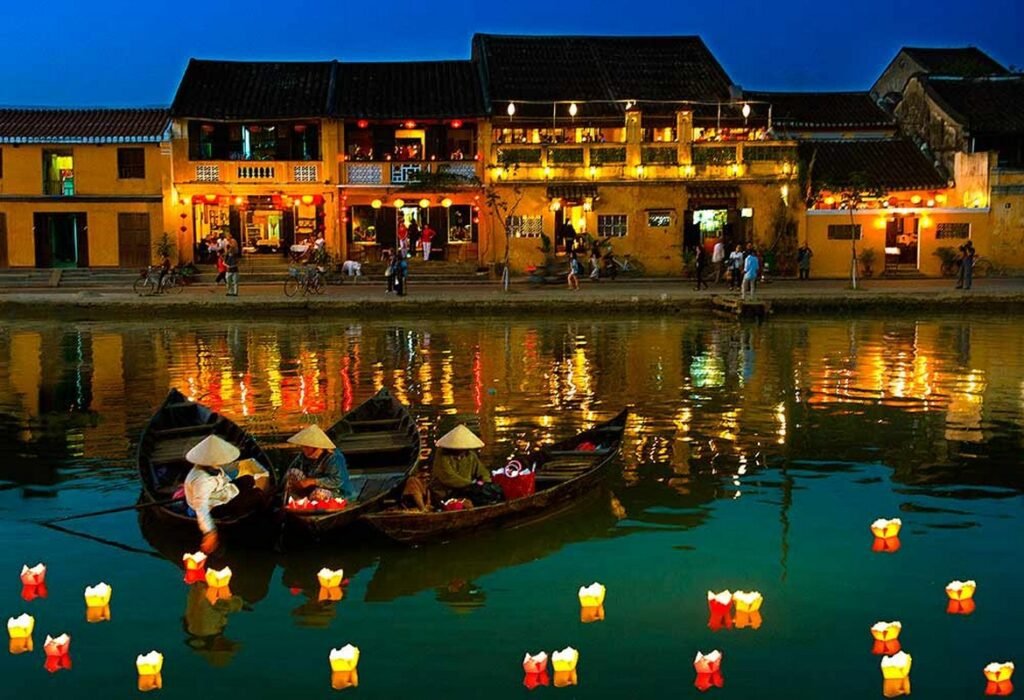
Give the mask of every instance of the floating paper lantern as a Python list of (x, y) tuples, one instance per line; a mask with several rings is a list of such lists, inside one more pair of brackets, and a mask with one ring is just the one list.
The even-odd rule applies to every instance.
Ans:
[(206, 583), (212, 588), (223, 588), (229, 585), (232, 575), (231, 568), (226, 566), (219, 570), (211, 569), (206, 571), (205, 576)]
[(577, 666), (579, 657), (579, 651), (570, 646), (562, 650), (553, 652), (551, 656), (551, 665), (556, 672), (563, 671), (575, 671)]
[(696, 674), (694, 686), (703, 692), (713, 687), (723, 687), (724, 681), (721, 672), (722, 653), (717, 649), (707, 654), (698, 651), (693, 663)]
[(342, 600), (344, 596), (343, 590), (340, 586), (326, 588), (321, 586), (318, 593), (318, 602), (338, 602)]
[(26, 638), (31, 637), (34, 627), (35, 622), (34, 617), (24, 612), (21, 616), (8, 618), (7, 627), (10, 639)]
[(37, 586), (45, 584), (46, 567), (43, 563), (39, 563), (31, 568), (24, 564), (20, 576), (23, 586)]
[(910, 694), (910, 672), (913, 658), (905, 652), (901, 651), (893, 655), (883, 657), (880, 664), (883, 677), (883, 695), (888, 698)]
[(881, 518), (874, 521), (870, 526), (871, 530), (875, 537), (885, 539), (898, 536), (902, 525), (901, 519), (897, 518), (887, 519)]
[(347, 643), (342, 649), (331, 649), (329, 656), (330, 665), (333, 672), (338, 672), (353, 671), (357, 669), (360, 655), (359, 648)]
[(593, 607), (581, 607), (580, 612), (580, 619), (582, 623), (586, 624), (604, 620), (605, 618), (605, 611), (603, 605)]
[(744, 612), (749, 613), (759, 611), (763, 602), (763, 598), (762, 594), (756, 591), (751, 592), (737, 591), (732, 595), (732, 599), (735, 604), (736, 613)]
[(94, 586), (86, 586), (84, 593), (85, 600), (88, 607), (103, 607), (108, 605), (110, 601), (112, 593), (112, 588), (104, 582), (100, 582)]
[(553, 685), (557, 688), (573, 686), (578, 685), (578, 676), (577, 672), (574, 668), (573, 670), (555, 670), (553, 677)]
[(90, 623), (97, 623), (111, 620), (110, 605), (105, 605), (103, 606), (88, 606), (86, 609), (86, 621)]
[(136, 663), (137, 671), (140, 676), (147, 675), (156, 675), (161, 673), (164, 659), (162, 654), (154, 650), (146, 654), (137, 656)]
[(26, 601), (31, 601), (37, 598), (46, 598), (48, 594), (46, 585), (45, 584), (35, 584), (23, 585), (21, 591), (21, 598)]
[(547, 670), (548, 664), (548, 654), (542, 651), (534, 655), (526, 653), (523, 662), (523, 669), (526, 674), (538, 674)]
[(986, 665), (983, 671), (987, 681), (985, 694), (993, 696), (1007, 696), (1013, 693), (1012, 677), (1015, 667), (1013, 662), (994, 662)]
[(352, 687), (358, 687), (358, 670), (350, 671), (332, 671), (331, 678), (331, 685), (334, 690), (343, 690)]
[(542, 672), (531, 673), (527, 672), (524, 676), (523, 684), (527, 689), (532, 690), (540, 686), (548, 686), (551, 681), (550, 677), (547, 671), (540, 671)]
[(952, 614), (968, 615), (974, 612), (975, 608), (975, 602), (973, 599), (976, 589), (976, 582), (973, 580), (964, 581), (954, 580), (947, 585), (946, 592), (949, 599), (947, 607), (947, 613)]
[(185, 553), (182, 558), (184, 566), (186, 571), (195, 570), (205, 570), (207, 558), (206, 554), (200, 551), (193, 553)]
[(897, 621), (888, 622), (880, 621), (871, 627), (871, 632), (874, 642), (872, 652), (875, 655), (893, 655), (901, 651), (901, 645), (898, 639), (902, 628), (901, 622)]
[(321, 587), (326, 588), (336, 588), (341, 586), (343, 578), (343, 569), (333, 570), (325, 567), (318, 572), (317, 577)]
[(579, 600), (582, 607), (597, 607), (602, 605), (605, 599), (606, 591), (605, 586), (596, 582), (588, 586), (580, 587), (578, 594)]
[(709, 609), (709, 628), (715, 631), (724, 627), (731, 628), (732, 624), (731, 612), (732, 604), (732, 594), (728, 589), (717, 594), (711, 591), (707, 592), (708, 605)]

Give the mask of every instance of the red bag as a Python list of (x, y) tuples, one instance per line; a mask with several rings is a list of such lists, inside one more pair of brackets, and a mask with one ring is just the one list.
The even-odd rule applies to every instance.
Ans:
[(532, 467), (524, 465), (524, 459), (513, 457), (502, 469), (492, 472), (492, 481), (501, 488), (507, 501), (535, 494), (535, 473)]

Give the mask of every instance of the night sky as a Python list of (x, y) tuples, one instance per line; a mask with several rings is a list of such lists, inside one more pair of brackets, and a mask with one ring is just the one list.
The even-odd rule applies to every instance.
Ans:
[(856, 2), (737, 0), (648, 0), (644, 2), (520, 0), (516, 1), (454, 0), (426, 3), (403, 3), (386, 0), (291, 0), (273, 3), (214, 0), (187, 3), (61, 0), (42, 2), (0, 0), (0, 104), (22, 106), (83, 106), (168, 105), (189, 57), (246, 60), (396, 60), (468, 58), (473, 32), (525, 34), (699, 34), (736, 83), (748, 89), (793, 90), (866, 90), (901, 46), (978, 46), (1006, 65), (1024, 67), (1024, 0), (860, 0)]

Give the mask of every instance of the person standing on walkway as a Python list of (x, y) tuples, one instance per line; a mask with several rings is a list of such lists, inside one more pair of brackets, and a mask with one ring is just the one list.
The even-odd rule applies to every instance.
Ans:
[(397, 231), (397, 248), (396, 255), (398, 251), (404, 253), (408, 250), (409, 240), (409, 236), (408, 229), (404, 220), (399, 223)]
[(726, 269), (726, 247), (724, 242), (724, 238), (719, 238), (714, 246), (711, 259), (715, 274), (714, 281), (716, 285), (721, 282)]
[(969, 241), (959, 248), (960, 252), (959, 268), (958, 273), (957, 289), (971, 289), (973, 278), (973, 270), (975, 255), (976, 255), (972, 242)]
[(430, 259), (432, 241), (436, 234), (436, 232), (428, 222), (424, 227), (420, 237), (424, 262)]
[(708, 289), (708, 284), (703, 278), (707, 260), (707, 254), (702, 244), (695, 245), (695, 267), (696, 283), (695, 290), (699, 291), (702, 287)]
[(741, 289), (741, 298), (745, 301), (749, 289), (750, 298), (753, 299), (755, 295), (756, 287), (760, 266), (760, 262), (756, 250), (751, 249), (744, 262), (744, 274)]
[(799, 276), (799, 280), (809, 280), (810, 266), (810, 261), (814, 254), (806, 243), (798, 249), (797, 257)]
[(395, 266), (395, 260), (394, 253), (389, 249), (384, 249), (382, 254), (384, 265), (384, 272), (386, 280), (386, 294), (392, 294), (395, 290), (395, 282), (394, 278)]
[(591, 242), (590, 261), (592, 268), (590, 275), (591, 280), (599, 281), (599, 279), (601, 264), (601, 253), (599, 240), (595, 239)]
[(582, 274), (582, 265), (579, 260), (575, 251), (570, 251), (569, 268), (567, 279), (568, 286), (570, 290), (579, 290), (579, 275)]
[(398, 296), (405, 296), (407, 292), (408, 264), (405, 254), (400, 250), (396, 253), (393, 272), (395, 291)]
[(225, 279), (226, 277), (227, 296), (238, 297), (239, 269), (239, 253), (237, 243), (233, 239), (229, 239), (224, 259), (226, 270)]
[(730, 290), (736, 290), (740, 289), (744, 262), (744, 258), (742, 246), (738, 244), (730, 255), (728, 261), (730, 276)]
[(408, 229), (408, 242), (409, 246), (407, 250), (407, 257), (411, 258), (415, 256), (417, 248), (417, 243), (420, 238), (421, 232), (417, 222), (414, 218), (410, 223)]

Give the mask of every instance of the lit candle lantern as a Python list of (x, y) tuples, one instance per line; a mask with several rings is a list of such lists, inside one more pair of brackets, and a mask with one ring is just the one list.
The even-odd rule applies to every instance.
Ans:
[(343, 590), (340, 586), (336, 587), (329, 587), (331, 588), (320, 587), (318, 595), (318, 602), (338, 602), (342, 600), (344, 595)]
[(706, 654), (698, 650), (693, 663), (696, 674), (695, 687), (703, 692), (713, 687), (723, 687), (724, 681), (721, 671), (722, 654), (718, 649)]
[(898, 536), (902, 525), (901, 519), (897, 518), (887, 519), (881, 518), (874, 521), (871, 525), (871, 530), (875, 537), (885, 539)]
[(972, 599), (976, 591), (976, 582), (973, 580), (963, 581), (955, 580), (946, 585), (946, 592), (949, 599), (946, 613), (953, 614), (969, 615), (975, 611), (975, 601)]
[(37, 586), (45, 584), (46, 567), (43, 563), (39, 563), (31, 568), (24, 564), (20, 576), (23, 586)]
[(898, 639), (902, 628), (901, 622), (897, 621), (888, 622), (880, 621), (871, 627), (871, 634), (874, 641), (872, 653), (875, 655), (892, 655), (898, 653), (901, 649), (901, 645)]
[(603, 605), (602, 606), (590, 607), (581, 607), (580, 612), (580, 619), (582, 623), (587, 624), (604, 620), (605, 618), (605, 613)]
[(333, 570), (325, 567), (320, 570), (317, 575), (320, 586), (324, 588), (336, 588), (341, 586), (343, 578), (343, 569)]
[(558, 688), (578, 685), (578, 676), (577, 672), (574, 668), (573, 670), (555, 670), (553, 680), (554, 687)]
[(728, 589), (719, 593), (708, 591), (707, 595), (709, 611), (709, 628), (716, 631), (724, 627), (731, 628), (732, 624), (731, 610), (732, 606), (732, 594)]
[(111, 620), (110, 605), (106, 605), (104, 606), (88, 606), (86, 609), (86, 621), (90, 623), (97, 623)]
[(332, 689), (337, 690), (343, 690), (352, 687), (358, 687), (358, 670), (352, 670), (350, 671), (332, 671), (331, 678)]
[(205, 578), (207, 585), (213, 588), (223, 588), (229, 585), (232, 575), (231, 568), (226, 566), (219, 570), (211, 569), (206, 571)]
[(894, 655), (888, 656), (883, 656), (880, 665), (883, 677), (883, 695), (890, 698), (910, 694), (910, 672), (913, 658), (905, 652), (901, 651)]
[(69, 653), (70, 640), (70, 636), (66, 633), (54, 638), (48, 635), (45, 640), (43, 649), (46, 657), (44, 667), (48, 671), (52, 673), (64, 669), (71, 669), (71, 661)]
[(984, 667), (984, 674), (987, 681), (985, 693), (992, 696), (1007, 696), (1013, 693), (1012, 677), (1015, 667), (1014, 662), (1002, 662), (1004, 663), (993, 662)]
[(755, 591), (751, 592), (737, 591), (732, 595), (737, 613), (744, 612), (750, 613), (759, 611), (763, 602), (763, 597), (761, 593)]
[(579, 660), (579, 652), (571, 646), (559, 651), (553, 652), (551, 656), (551, 664), (555, 672), (564, 671), (575, 671)]
[(193, 553), (185, 553), (182, 558), (184, 566), (186, 571), (195, 570), (205, 570), (207, 558), (206, 554), (200, 551)]
[(606, 593), (606, 588), (602, 584), (595, 582), (589, 586), (580, 587), (578, 594), (581, 607), (597, 607), (603, 605)]
[(104, 582), (100, 582), (94, 586), (86, 586), (84, 593), (85, 600), (88, 607), (103, 607), (109, 605), (112, 593), (112, 588)]
[(343, 672), (356, 671), (360, 656), (359, 648), (347, 643), (342, 649), (331, 649), (329, 656), (329, 660), (332, 671), (337, 672)]
[(548, 664), (548, 657), (547, 653), (542, 651), (534, 655), (526, 653), (523, 662), (523, 669), (526, 674), (538, 674), (547, 670)]
[(137, 656), (136, 662), (136, 666), (138, 674), (138, 689), (142, 692), (146, 692), (162, 688), (162, 674), (163, 658), (162, 654), (154, 650), (146, 654)]

